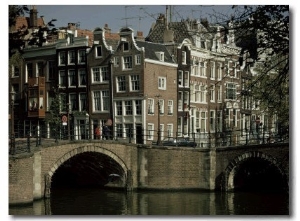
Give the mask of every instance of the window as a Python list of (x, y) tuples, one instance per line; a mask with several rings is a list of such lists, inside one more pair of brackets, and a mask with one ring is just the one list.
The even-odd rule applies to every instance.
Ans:
[(122, 116), (123, 114), (122, 101), (116, 101), (116, 115), (118, 116)]
[(206, 112), (202, 111), (200, 113), (200, 120), (201, 124), (200, 127), (203, 132), (207, 131), (206, 130), (206, 121), (207, 117), (206, 116)]
[(183, 71), (179, 71), (178, 76), (178, 85), (179, 87), (183, 87)]
[(126, 137), (128, 138), (132, 138), (134, 133), (133, 124), (126, 124), (124, 125), (125, 127)]
[(206, 63), (204, 62), (200, 62), (199, 66), (200, 64), (200, 76), (205, 77), (206, 77)]
[(75, 70), (69, 70), (68, 79), (69, 77), (69, 87), (75, 87), (76, 85), (76, 81)]
[(131, 91), (139, 91), (140, 89), (140, 84), (139, 75), (132, 75), (130, 76), (131, 82)]
[(109, 77), (108, 68), (107, 66), (102, 66), (104, 67), (96, 67), (92, 68), (93, 83), (96, 83), (105, 82), (109, 81)]
[(59, 52), (59, 65), (66, 65), (66, 52), (62, 51), (64, 52)]
[(136, 115), (141, 115), (142, 113), (142, 101), (140, 100), (136, 100), (135, 103), (135, 110), (136, 114), (135, 112)]
[(140, 65), (141, 63), (141, 55), (135, 55), (136, 65)]
[(182, 64), (186, 64), (186, 52), (184, 51), (182, 51)]
[(59, 86), (62, 87), (66, 87), (67, 84), (66, 79), (66, 74), (64, 70), (60, 70), (62, 71), (59, 71)]
[(33, 64), (31, 63), (27, 63), (26, 68), (27, 70), (27, 74), (28, 78), (32, 78), (33, 76)]
[(94, 107), (93, 110), (96, 111), (108, 111), (109, 109), (109, 91), (105, 90), (106, 91), (94, 91), (93, 94), (93, 103)]
[(184, 73), (184, 85), (185, 87), (189, 87), (189, 73), (190, 72), (186, 71)]
[(166, 77), (159, 77), (158, 80), (158, 89), (165, 90), (166, 90)]
[(124, 56), (123, 59), (123, 70), (132, 69), (132, 56)]
[(80, 111), (86, 111), (87, 110), (86, 105), (87, 101), (86, 97), (86, 93), (80, 93), (79, 95), (80, 99), (79, 108)]
[(181, 91), (179, 91), (178, 96), (178, 110), (182, 110), (183, 108), (183, 92)]
[(211, 79), (215, 79), (215, 62), (211, 62), (211, 65), (210, 70), (211, 68), (210, 73), (210, 77)]
[(222, 65), (221, 63), (218, 65), (217, 78), (219, 80), (223, 79), (222, 78)]
[(86, 61), (86, 51), (84, 50), (79, 50), (78, 55), (78, 63), (85, 63)]
[(96, 58), (101, 57), (102, 57), (102, 46), (97, 46), (95, 49), (95, 54), (96, 52), (95, 56)]
[(94, 111), (101, 111), (101, 100), (100, 91), (94, 91), (93, 93), (93, 97), (94, 103), (93, 101), (94, 107)]
[(69, 60), (68, 59), (69, 63), (67, 64), (75, 64), (75, 51), (69, 51), (68, 56), (68, 58)]
[(125, 76), (118, 76), (117, 79), (117, 91), (120, 92), (125, 92), (126, 90), (126, 85)]
[(148, 101), (147, 110), (148, 108), (148, 114), (154, 114), (154, 99), (149, 98)]
[(77, 110), (77, 105), (76, 94), (75, 93), (71, 93), (70, 95), (69, 93), (69, 100), (70, 106), (72, 110)]
[(154, 124), (150, 123), (148, 123), (147, 128), (147, 140), (153, 140), (154, 132)]
[(118, 138), (122, 138), (123, 136), (122, 128), (122, 124), (116, 124), (116, 135)]
[(85, 69), (80, 69), (79, 72), (79, 86), (86, 86), (86, 82), (87, 84), (86, 79), (86, 73)]
[(210, 87), (210, 101), (213, 102), (215, 101), (215, 87), (216, 86), (212, 85)]
[(114, 57), (114, 66), (117, 67), (119, 66), (119, 57), (115, 56), (117, 57)]
[(160, 113), (160, 114), (164, 114), (164, 100), (163, 99), (159, 99), (159, 103), (160, 107), (159, 105)]
[(44, 76), (43, 67), (43, 62), (38, 62), (37, 65), (36, 72), (37, 70), (36, 75), (37, 76)]
[(125, 115), (132, 115), (133, 114), (132, 107), (132, 101), (131, 100), (129, 101), (125, 101)]
[(210, 131), (214, 131), (215, 129), (215, 111), (210, 111)]
[(226, 99), (236, 99), (236, 85), (233, 83), (227, 83), (226, 86)]
[(55, 77), (55, 62), (53, 61), (48, 61), (48, 78), (49, 80), (53, 80)]
[(19, 77), (20, 73), (19, 67), (14, 65), (12, 67), (12, 77)]
[(168, 115), (173, 115), (173, 100), (168, 100)]
[(222, 98), (222, 95), (221, 86), (217, 86), (216, 88), (217, 92), (217, 101), (220, 102), (221, 102)]
[(218, 110), (217, 113), (217, 124), (216, 128), (218, 131), (222, 131), (222, 111)]
[(129, 43), (128, 42), (124, 42), (123, 45), (123, 51), (129, 51)]
[(167, 124), (167, 137), (173, 137), (173, 124)]
[(201, 85), (200, 88), (200, 101), (201, 103), (205, 103), (206, 101), (206, 86), (205, 85)]

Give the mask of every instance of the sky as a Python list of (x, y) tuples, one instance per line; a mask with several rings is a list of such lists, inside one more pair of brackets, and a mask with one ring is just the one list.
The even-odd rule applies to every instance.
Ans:
[[(58, 19), (54, 23), (56, 27), (66, 27), (68, 23), (75, 23), (79, 25), (80, 29), (84, 29), (93, 30), (97, 27), (103, 28), (107, 23), (113, 33), (118, 33), (121, 27), (131, 27), (135, 31), (142, 31), (145, 37), (149, 33), (152, 23), (154, 23), (159, 14), (166, 12), (166, 5), (99, 5), (36, 5), (39, 17), (43, 15), (46, 23), (52, 19)], [(172, 7), (173, 14), (172, 21), (179, 21), (188, 17), (196, 19), (206, 18), (211, 22), (211, 14), (213, 14), (213, 9), (224, 14), (228, 14), (232, 13), (231, 6), (219, 5), (177, 5)]]

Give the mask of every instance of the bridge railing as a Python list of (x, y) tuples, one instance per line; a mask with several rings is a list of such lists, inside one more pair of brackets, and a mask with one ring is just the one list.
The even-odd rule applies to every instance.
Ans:
[(46, 126), (38, 126), (31, 129), (14, 131), (16, 136), (9, 135), (9, 154), (13, 155), (19, 153), (23, 153), (30, 152), (37, 148), (48, 145), (59, 144), (71, 142), (76, 142), (92, 140), (107, 140), (126, 143), (130, 143), (154, 145), (168, 145), (163, 140), (172, 138), (175, 139), (183, 138), (195, 143), (194, 147), (199, 148), (228, 147), (226, 146), (238, 146), (254, 144), (262, 144), (280, 142), (288, 142), (289, 136), (288, 130), (282, 130), (278, 132), (275, 128), (271, 128), (251, 131), (243, 130), (228, 130), (220, 132), (218, 131), (199, 132), (183, 134), (184, 133), (178, 132), (173, 133), (170, 131), (160, 131), (149, 129), (145, 129), (140, 127), (134, 128), (128, 125), (125, 127), (115, 126), (117, 127), (108, 127), (106, 132), (104, 128), (100, 128), (100, 137), (95, 132), (95, 126), (87, 125), (79, 125), (74, 128), (71, 127), (69, 131), (67, 127), (62, 126), (53, 130)]

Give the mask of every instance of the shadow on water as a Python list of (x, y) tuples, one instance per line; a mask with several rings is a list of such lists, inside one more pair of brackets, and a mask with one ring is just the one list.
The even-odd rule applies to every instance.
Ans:
[(127, 193), (122, 190), (118, 189), (82, 188), (57, 188), (52, 190), (50, 199), (37, 201), (30, 205), (22, 207), (10, 207), (9, 212), (10, 215), (174, 215), (254, 215), (289, 215), (289, 198), (288, 194), (276, 193), (234, 192), (223, 193), (219, 192), (183, 191), (136, 191)]

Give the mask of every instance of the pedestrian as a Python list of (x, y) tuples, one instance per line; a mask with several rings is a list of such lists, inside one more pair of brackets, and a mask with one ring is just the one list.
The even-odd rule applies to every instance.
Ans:
[(103, 128), (103, 135), (106, 140), (110, 139), (110, 130), (107, 125), (104, 125)]
[(95, 129), (95, 135), (96, 139), (100, 139), (100, 135), (101, 135), (100, 131), (100, 127), (98, 125)]

